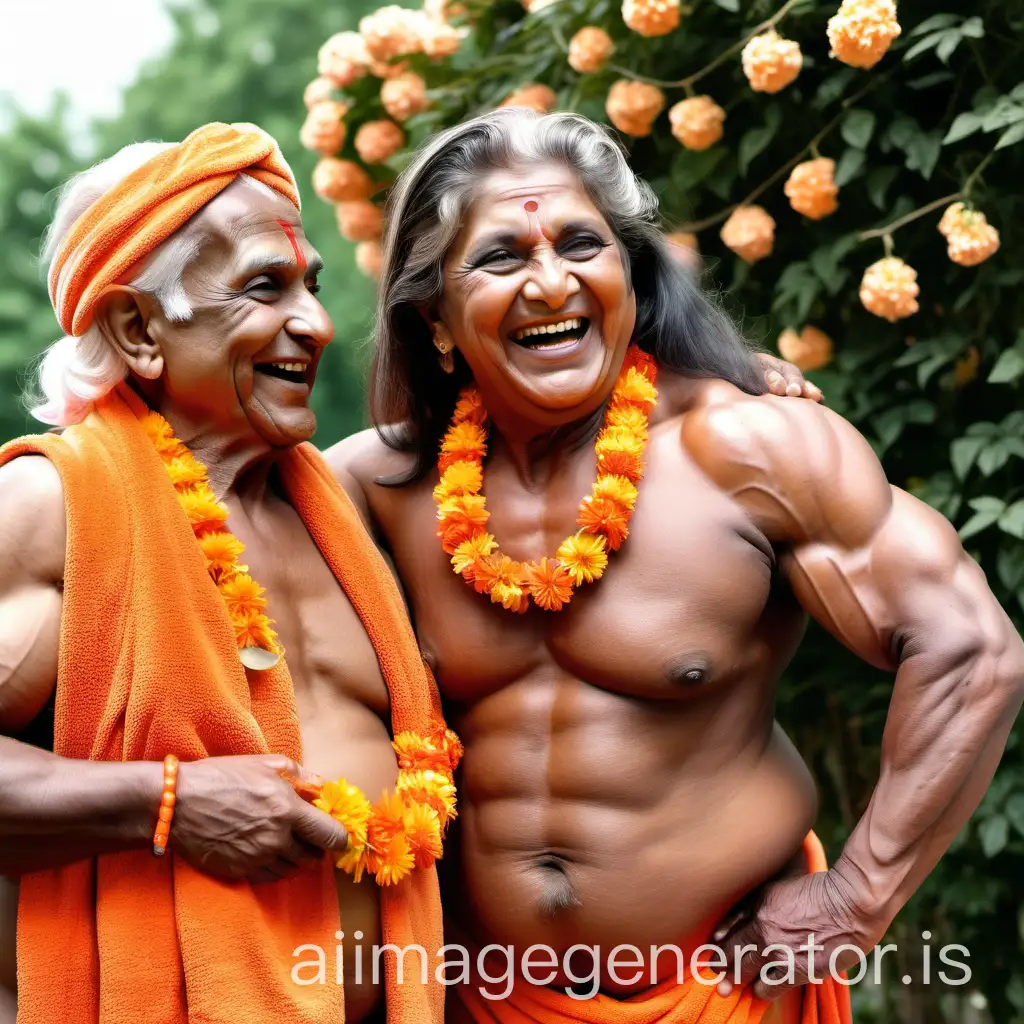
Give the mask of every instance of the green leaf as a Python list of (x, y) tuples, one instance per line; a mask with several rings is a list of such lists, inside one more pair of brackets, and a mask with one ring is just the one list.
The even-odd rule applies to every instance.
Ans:
[(940, 29), (948, 28), (956, 24), (961, 21), (961, 16), (949, 13), (941, 13), (933, 16), (920, 23), (907, 35), (911, 38)]
[(960, 26), (959, 30), (964, 37), (979, 39), (984, 37), (984, 25), (980, 17), (974, 16), (969, 18)]
[(671, 176), (674, 187), (682, 193), (688, 192), (710, 175), (719, 162), (727, 155), (727, 149), (723, 146), (716, 146), (710, 149), (702, 151), (681, 150), (672, 162)]
[(983, 450), (979, 456), (977, 464), (980, 471), (984, 476), (988, 476), (1000, 469), (1009, 461), (1011, 453), (1004, 440), (1000, 439)]
[(1002, 96), (984, 118), (982, 127), (985, 132), (992, 132), (997, 131), (1024, 120), (1024, 107), (1004, 96)]
[(1024, 374), (1024, 352), (1016, 347), (1007, 349), (1002, 352), (987, 379), (987, 383), (1012, 383)]
[(1020, 500), (1008, 507), (998, 520), (998, 526), (1004, 532), (1024, 541), (1024, 500)]
[(907, 158), (905, 166), (910, 170), (917, 170), (925, 180), (929, 180), (931, 176), (939, 157), (943, 139), (936, 133), (916, 133), (906, 147)]
[(1004, 849), (1008, 840), (1009, 824), (1006, 817), (998, 814), (984, 820), (980, 825), (978, 831), (982, 849), (986, 857), (991, 858), (995, 856)]
[(714, 0), (717, 6), (732, 13), (737, 13), (740, 9), (739, 0)]
[(1011, 545), (1007, 544), (1001, 546), (997, 558), (997, 573), (1002, 584), (1010, 591), (1014, 591), (1024, 584), (1024, 545)]
[(963, 36), (959, 29), (949, 29), (943, 35), (936, 48), (936, 54), (942, 63), (948, 64), (949, 59), (963, 40)]
[(752, 161), (770, 144), (782, 122), (782, 114), (778, 105), (767, 106), (765, 117), (765, 124), (749, 130), (742, 136), (738, 148), (738, 165), (741, 176), (745, 175)]
[(894, 166), (881, 166), (870, 171), (867, 177), (866, 185), (869, 198), (873, 205), (880, 210), (884, 210), (886, 206), (885, 199), (887, 191), (899, 173), (899, 168)]
[(853, 148), (862, 150), (866, 149), (874, 132), (876, 124), (876, 115), (867, 109), (855, 108), (848, 112), (841, 125), (841, 135), (845, 142)]
[(840, 189), (857, 176), (863, 168), (866, 160), (866, 156), (862, 149), (846, 149), (838, 161), (834, 176), (834, 182)]
[(981, 129), (985, 119), (973, 112), (963, 112), (956, 117), (942, 142), (943, 145), (948, 145), (967, 137)]
[(968, 502), (969, 506), (976, 512), (983, 513), (994, 513), (998, 517), (1006, 507), (1006, 503), (1001, 499), (991, 496), (986, 495), (973, 499)]
[(978, 438), (964, 437), (953, 441), (951, 445), (951, 464), (958, 479), (964, 480), (978, 455), (987, 442), (985, 438)]
[(1014, 145), (1024, 139), (1024, 122), (1020, 122), (1009, 128), (999, 139), (994, 149), (999, 150)]
[[(930, 49), (934, 48), (945, 38), (947, 30), (940, 30), (932, 33), (919, 41), (915, 44), (904, 54), (903, 61), (905, 63), (909, 62), (922, 53)], [(959, 40), (959, 35), (957, 32), (957, 37)]]

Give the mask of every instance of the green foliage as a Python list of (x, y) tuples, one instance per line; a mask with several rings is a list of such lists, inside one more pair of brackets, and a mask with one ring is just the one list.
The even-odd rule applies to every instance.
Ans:
[(209, 121), (255, 122), (277, 138), (295, 173), (306, 201), (302, 215), (307, 235), (326, 260), (322, 296), (336, 326), (336, 340), (323, 359), (314, 398), (319, 424), (317, 442), (324, 446), (363, 426), (363, 378), (373, 301), (372, 286), (354, 267), (352, 249), (338, 237), (332, 208), (317, 199), (308, 183), (316, 157), (299, 147), (298, 128), (304, 113), (302, 94), (306, 83), (316, 75), (316, 51), (333, 32), (353, 28), (372, 5), (366, 0), (337, 5), (310, 4), (307, 0), (206, 0), (173, 7), (176, 35), (168, 54), (145, 67), (136, 82), (124, 92), (122, 113), (114, 120), (94, 125), (95, 153), (86, 161), (71, 154), (62, 106), (47, 120), (17, 116), (3, 143), (4, 159), (0, 164), (0, 226), (6, 243), (0, 253), (0, 384), (0, 440), (37, 428), (22, 411), (18, 396), (34, 357), (60, 334), (46, 295), (44, 275), (35, 258), (54, 204), (53, 190), (74, 172), (130, 143), (150, 139), (177, 140)]
[[(825, 26), (839, 0), (807, 0), (789, 7), (777, 29), (801, 44), (805, 61), (797, 81), (775, 95), (756, 94), (744, 79), (737, 44), (779, 6), (766, 0), (685, 3), (682, 26), (664, 38), (643, 39), (626, 28), (614, 0), (559, 0), (528, 15), (516, 0), (466, 0), (472, 32), (455, 59), (445, 65), (415, 64), (430, 86), (435, 106), (412, 121), (412, 145), (429, 132), (493, 107), (514, 90), (534, 81), (554, 88), (560, 106), (606, 122), (605, 98), (616, 79), (637, 76), (664, 87), (668, 103), (647, 138), (621, 137), (636, 171), (658, 191), (666, 230), (697, 231), (706, 267), (757, 343), (771, 342), (786, 327), (818, 326), (835, 340), (835, 361), (814, 376), (832, 406), (860, 428), (883, 460), (890, 479), (950, 517), (1019, 629), (1024, 612), (1024, 245), (1019, 226), (1024, 216), (1024, 8), (1019, 1), (981, 0), (964, 10), (933, 0), (901, 5), (902, 34), (875, 68), (859, 71), (830, 58)], [(899, 985), (902, 972), (888, 972), (882, 992), (860, 993), (861, 1020), (966, 1021), (968, 991), (984, 992), (994, 1022), (1024, 1022), (1024, 771), (1019, 726), (984, 805), (894, 925), (894, 938), (913, 947), (923, 929), (970, 947), (971, 985), (963, 989)], [(819, 629), (812, 628), (782, 687), (778, 713), (822, 781), (820, 830), (834, 854), (867, 805), (875, 780), (892, 682), (843, 651)], [(890, 232), (898, 255), (918, 271), (920, 312), (894, 325), (867, 312), (858, 299), (863, 270), (883, 255), (883, 237)], [(936, 227), (943, 208), (962, 193), (1002, 232), (1002, 249), (980, 267), (953, 265)], [(840, 206), (835, 214), (814, 223), (793, 211), (781, 188), (791, 166), (818, 153), (835, 160)], [(724, 140), (702, 153), (684, 150), (670, 134), (666, 108), (686, 96), (684, 77), (727, 111)], [(734, 204), (757, 201), (777, 222), (774, 253), (752, 267), (737, 259), (720, 241), (717, 230)], [(616, 52), (602, 73), (579, 75), (567, 63), (568, 40), (584, 25), (599, 25), (615, 40)], [(382, 114), (368, 93), (349, 128)], [(403, 152), (391, 164), (397, 171), (409, 157)]]

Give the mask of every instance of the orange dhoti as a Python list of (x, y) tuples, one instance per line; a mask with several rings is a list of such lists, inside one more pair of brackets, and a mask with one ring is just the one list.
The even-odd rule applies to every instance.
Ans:
[[(832, 978), (792, 990), (774, 1003), (756, 999), (749, 988), (735, 989), (729, 997), (719, 996), (713, 980), (688, 977), (682, 981), (672, 978), (636, 995), (618, 999), (601, 994), (589, 999), (574, 998), (563, 990), (540, 986), (518, 979), (506, 999), (487, 999), (477, 984), (454, 987), (448, 999), (458, 1003), (474, 1024), (852, 1024), (849, 987)], [(804, 842), (809, 872), (826, 870), (825, 857), (819, 841), (812, 833)]]

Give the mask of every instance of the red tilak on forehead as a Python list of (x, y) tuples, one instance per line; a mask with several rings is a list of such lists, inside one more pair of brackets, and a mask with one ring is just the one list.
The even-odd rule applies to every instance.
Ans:
[(542, 237), (547, 238), (550, 242), (550, 237), (543, 229), (540, 224), (539, 219), (536, 215), (539, 208), (539, 203), (533, 199), (529, 199), (524, 204), (524, 210), (526, 211), (529, 229), (529, 241), (534, 244)]
[(288, 238), (290, 242), (299, 267), (304, 272), (307, 267), (307, 262), (300, 246), (297, 240), (293, 229), (291, 225), (285, 221), (280, 219), (276, 221), (283, 230)]

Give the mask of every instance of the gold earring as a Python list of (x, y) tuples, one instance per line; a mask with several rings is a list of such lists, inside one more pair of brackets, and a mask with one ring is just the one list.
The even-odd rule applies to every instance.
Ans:
[(454, 343), (447, 328), (442, 322), (438, 321), (435, 325), (434, 344), (440, 354), (440, 364), (443, 371), (449, 374), (454, 371), (454, 362), (453, 355)]

